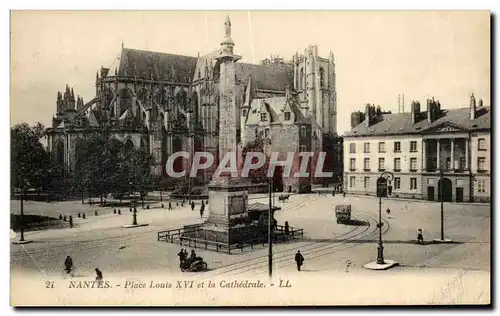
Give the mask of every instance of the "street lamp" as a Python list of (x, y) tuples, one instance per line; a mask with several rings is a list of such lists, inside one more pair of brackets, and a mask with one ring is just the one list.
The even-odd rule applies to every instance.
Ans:
[(137, 222), (137, 211), (135, 201), (135, 189), (132, 183), (133, 182), (128, 183), (131, 185), (133, 193), (132, 199), (133, 209), (133, 221), (132, 225), (138, 225)]
[(393, 173), (386, 171), (381, 174), (377, 181), (377, 194), (379, 197), (379, 221), (377, 225), (379, 229), (379, 240), (377, 250), (377, 264), (381, 265), (385, 264), (383, 252), (382, 229), (382, 219), (381, 215), (382, 211), (382, 197), (385, 191), (386, 196), (390, 194), (389, 192), (392, 188), (390, 184), (394, 177)]
[(272, 235), (273, 231), (272, 226), (273, 228), (272, 217), (273, 219), (272, 212), (272, 195), (273, 187), (272, 178), (269, 178), (269, 204), (268, 225), (268, 242), (269, 248), (268, 259), (269, 275), (269, 279), (272, 284), (272, 247), (273, 239)]
[(441, 231), (441, 238), (439, 239), (434, 239), (434, 242), (443, 243), (448, 243), (453, 242), (449, 239), (445, 239), (444, 236), (444, 200), (443, 189), (444, 183), (443, 178), (444, 174), (444, 170), (443, 166), (439, 166), (439, 179), (440, 179), (438, 184), (440, 203), (440, 213), (441, 221), (440, 225)]

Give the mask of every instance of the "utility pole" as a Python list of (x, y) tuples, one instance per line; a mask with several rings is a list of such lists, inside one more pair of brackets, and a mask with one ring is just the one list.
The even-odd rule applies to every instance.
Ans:
[(272, 282), (272, 243), (273, 241), (272, 234), (272, 191), (273, 187), (271, 178), (270, 177), (269, 190), (269, 204), (268, 225), (268, 238), (269, 252), (268, 256), (269, 272), (269, 278), (271, 284)]
[(20, 208), (21, 214), (20, 218), (21, 234), (20, 241), (23, 242), (25, 241), (24, 236), (24, 214), (23, 193), (24, 189), (22, 185), (21, 187), (20, 198)]
[(440, 191), (440, 202), (441, 220), (441, 240), (444, 240), (444, 217), (443, 192), (443, 170), (444, 169), (440, 168), (440, 183), (439, 187)]

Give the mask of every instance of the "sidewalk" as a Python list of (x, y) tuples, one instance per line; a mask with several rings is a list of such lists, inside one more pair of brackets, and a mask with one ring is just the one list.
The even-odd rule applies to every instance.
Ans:
[[(385, 200), (404, 201), (410, 202), (427, 203), (435, 203), (437, 204), (441, 202), (437, 201), (431, 201), (420, 199), (409, 199), (401, 198), (387, 197), (382, 198)], [(491, 206), (491, 203), (468, 202), (446, 202), (444, 203), (450, 204), (461, 205), (482, 206)], [(378, 199), (378, 197), (374, 196), (370, 196), (359, 194), (346, 193), (346, 197), (351, 196), (356, 197), (360, 197), (370, 199)]]

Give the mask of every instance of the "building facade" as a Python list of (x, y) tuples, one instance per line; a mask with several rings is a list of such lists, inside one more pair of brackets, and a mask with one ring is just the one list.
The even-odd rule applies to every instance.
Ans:
[[(266, 59), (259, 65), (237, 62), (231, 68), (231, 80), (221, 79), (221, 56), (228, 41), (234, 46), (231, 36), (231, 23), (228, 17), (225, 23), (225, 34), (220, 48), (203, 56), (193, 57), (137, 50), (122, 47), (118, 66), (114, 69), (102, 67), (96, 74), (94, 98), (85, 104), (79, 96), (76, 101), (73, 90), (67, 87), (65, 94), (57, 93), (57, 108), (52, 127), (47, 130), (49, 150), (53, 152), (56, 160), (71, 170), (77, 169), (84, 141), (94, 133), (105, 133), (108, 138), (116, 138), (130, 147), (142, 148), (153, 154), (156, 162), (155, 171), (158, 176), (166, 177), (165, 165), (169, 156), (178, 151), (202, 151), (212, 153), (218, 162), (219, 144), (219, 120), (223, 119), (219, 110), (223, 98), (231, 98), (235, 105), (237, 143), (241, 146), (254, 135), (256, 127), (264, 133), (266, 122), (254, 123), (253, 116), (269, 115), (267, 125), (272, 126), (271, 139), (272, 150), (291, 149), (289, 142), (304, 138), (301, 133), (303, 124), (308, 126), (308, 144), (300, 143), (292, 149), (321, 150), (324, 135), (336, 135), (336, 97), (334, 56), (330, 51), (329, 58), (319, 57), (317, 46), (310, 46), (301, 54), (296, 53), (290, 63), (278, 58)], [(216, 167), (216, 163), (212, 168), (199, 172), (196, 182), (208, 183)], [(192, 162), (187, 159), (176, 159), (173, 170), (178, 171), (190, 168)], [(281, 112), (288, 105), (290, 115)]]
[(344, 189), (350, 194), (376, 195), (378, 179), (382, 172), (387, 171), (394, 173), (394, 179), (390, 185), (389, 195), (393, 197), (433, 200), (439, 201), (442, 191), (443, 201), (463, 202), (489, 202), (491, 193), (490, 135), (491, 131), (491, 109), (483, 105), (482, 99), (476, 105), (476, 99), (473, 94), (470, 98), (470, 107), (464, 108), (442, 110), (439, 101), (427, 100), (427, 112), (420, 112), (420, 102), (413, 101), (411, 105), (411, 113), (385, 113), (371, 105), (367, 105), (364, 113), (356, 112), (351, 115), (351, 129), (344, 137)]

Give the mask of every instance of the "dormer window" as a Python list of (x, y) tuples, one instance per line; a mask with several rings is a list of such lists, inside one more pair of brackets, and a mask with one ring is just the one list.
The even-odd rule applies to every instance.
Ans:
[(246, 109), (242, 110), (242, 116), (245, 117), (246, 117)]
[(284, 115), (284, 119), (285, 121), (289, 121), (291, 118), (291, 113), (289, 112), (285, 112)]
[(262, 122), (266, 122), (268, 120), (267, 117), (267, 113), (261, 113), (260, 116), (260, 121)]

